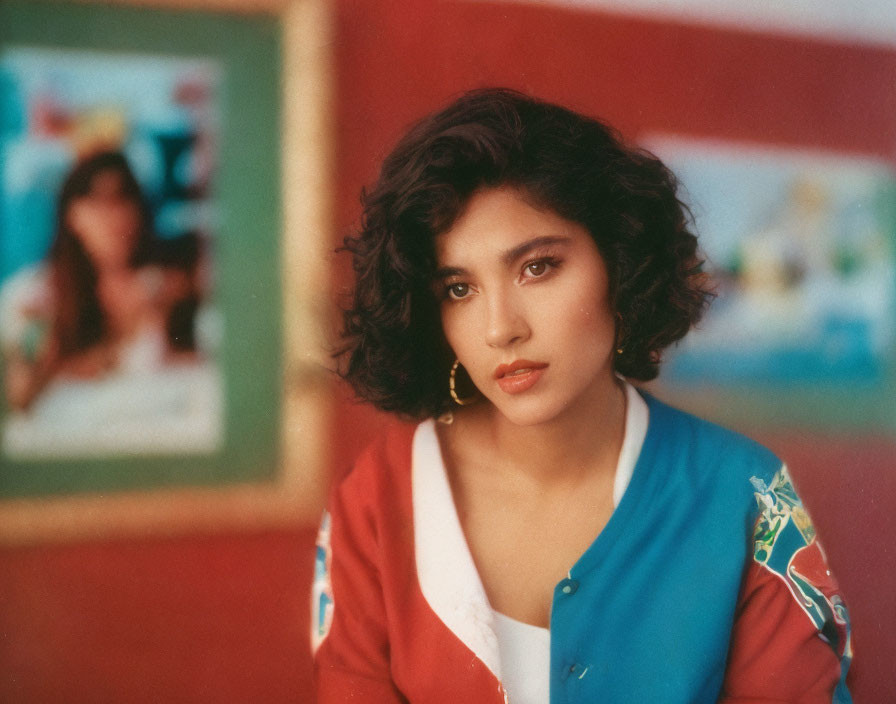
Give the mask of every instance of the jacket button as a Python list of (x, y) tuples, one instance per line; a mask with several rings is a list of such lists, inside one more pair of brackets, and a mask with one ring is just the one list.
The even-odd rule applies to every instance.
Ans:
[(563, 594), (567, 595), (571, 595), (575, 593), (579, 585), (578, 581), (570, 579), (564, 579), (560, 584), (560, 589)]

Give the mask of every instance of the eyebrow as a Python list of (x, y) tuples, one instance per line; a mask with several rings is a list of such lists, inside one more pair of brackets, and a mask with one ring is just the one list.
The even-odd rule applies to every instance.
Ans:
[[(501, 255), (501, 261), (506, 265), (510, 265), (533, 250), (543, 247), (558, 244), (565, 244), (569, 242), (571, 238), (567, 236), (539, 236), (518, 245), (508, 250)], [(452, 266), (439, 268), (435, 273), (434, 277), (438, 279), (443, 279), (455, 276), (464, 276), (469, 274), (468, 270), (462, 267), (453, 267)]]
[(571, 238), (567, 236), (540, 236), (514, 247), (503, 254), (501, 258), (504, 264), (509, 265), (513, 263), (531, 251), (546, 246), (557, 244), (564, 244), (569, 242)]

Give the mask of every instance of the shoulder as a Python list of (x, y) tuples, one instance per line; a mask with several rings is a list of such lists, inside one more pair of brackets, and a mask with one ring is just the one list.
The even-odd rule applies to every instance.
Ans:
[(729, 476), (740, 479), (745, 476), (749, 479), (756, 478), (766, 483), (771, 482), (782, 466), (782, 461), (769, 449), (742, 434), (667, 404), (649, 394), (641, 392), (648, 405), (650, 417), (649, 430), (666, 455), (675, 461), (699, 470), (711, 469), (714, 476)]
[(0, 300), (12, 302), (13, 301), (29, 302), (36, 296), (42, 297), (48, 294), (50, 270), (46, 264), (40, 263), (35, 265), (22, 268), (9, 276), (0, 287)]
[(346, 479), (350, 480), (354, 477), (354, 481), (360, 481), (372, 474), (378, 474), (385, 470), (395, 470), (408, 464), (410, 460), (414, 436), (423, 423), (416, 424), (393, 420), (377, 436), (373, 441), (368, 444), (358, 457), (352, 469)]
[(644, 480), (658, 497), (690, 506), (699, 506), (701, 512), (717, 526), (723, 523), (740, 532), (751, 530), (761, 508), (760, 487), (770, 486), (782, 468), (782, 462), (773, 452), (744, 435), (669, 405), (645, 393), (649, 413), (648, 430), (642, 450), (642, 459), (650, 469), (650, 477)]
[(30, 321), (49, 317), (51, 306), (51, 300), (49, 268), (43, 263), (21, 269), (7, 278), (0, 287), (0, 328), (5, 343), (19, 342)]
[(417, 425), (396, 420), (390, 422), (384, 429), (358, 456), (349, 472), (333, 487), (332, 499), (344, 505), (355, 506), (378, 504), (384, 496), (396, 499), (404, 492), (409, 483), (414, 437), (422, 424)]

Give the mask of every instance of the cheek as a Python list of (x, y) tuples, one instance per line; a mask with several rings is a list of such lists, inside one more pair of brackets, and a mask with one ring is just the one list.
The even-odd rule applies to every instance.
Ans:
[(488, 351), (483, 338), (484, 334), (477, 320), (476, 302), (442, 304), (441, 319), (443, 334), (455, 357), (460, 360), (466, 373), (477, 387), (482, 388), (484, 383), (490, 378), (496, 363)]
[(614, 329), (613, 315), (609, 307), (603, 299), (597, 300), (592, 299), (581, 301), (573, 317), (584, 326), (593, 331), (601, 333)]
[(571, 291), (569, 296), (562, 302), (541, 313), (541, 328), (553, 336), (556, 348), (566, 350), (573, 356), (592, 354), (603, 356), (615, 343), (615, 323), (614, 316), (607, 301), (606, 290), (589, 282), (593, 285), (583, 285)]
[(72, 209), (69, 218), (69, 226), (76, 237), (91, 258), (101, 257), (109, 248), (109, 238), (106, 232), (107, 224), (97, 217), (96, 213), (93, 209), (83, 206), (77, 206)]
[(468, 346), (472, 338), (472, 331), (468, 323), (465, 323), (463, 313), (458, 310), (459, 305), (450, 303), (442, 303), (441, 308), (440, 315), (443, 334), (448, 344), (458, 357), (463, 355), (465, 342)]
[(67, 226), (80, 238), (82, 238), (82, 232), (89, 229), (89, 209), (79, 202), (75, 202), (70, 208), (67, 217)]
[(140, 215), (137, 207), (132, 204), (128, 204), (121, 207), (119, 221), (121, 227), (124, 234), (132, 238), (135, 235), (140, 223)]

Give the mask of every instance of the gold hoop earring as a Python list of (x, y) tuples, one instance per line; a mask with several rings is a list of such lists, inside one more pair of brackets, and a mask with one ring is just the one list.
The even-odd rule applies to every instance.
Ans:
[(479, 398), (475, 395), (465, 398), (461, 398), (457, 395), (456, 388), (456, 378), (457, 370), (460, 364), (459, 359), (456, 359), (451, 368), (449, 379), (449, 392), (452, 399), (457, 404), (462, 406), (474, 403)]
[(616, 354), (621, 356), (624, 352), (624, 347), (621, 342), (623, 326), (624, 323), (622, 315), (617, 311), (615, 316), (618, 320), (618, 324), (616, 326), (615, 337), (616, 335)]

